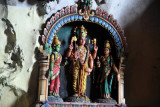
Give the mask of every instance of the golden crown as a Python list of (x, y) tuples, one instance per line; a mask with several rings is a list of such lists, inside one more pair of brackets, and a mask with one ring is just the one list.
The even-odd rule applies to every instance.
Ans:
[(106, 40), (104, 44), (104, 48), (109, 48), (110, 49), (111, 48), (109, 40)]
[(56, 45), (61, 45), (61, 43), (58, 39), (57, 35), (55, 34), (53, 41), (53, 45), (58, 46)]
[(83, 25), (82, 25), (80, 30), (80, 34), (79, 37), (82, 38), (80, 37), (85, 38), (86, 38), (87, 34), (87, 31)]

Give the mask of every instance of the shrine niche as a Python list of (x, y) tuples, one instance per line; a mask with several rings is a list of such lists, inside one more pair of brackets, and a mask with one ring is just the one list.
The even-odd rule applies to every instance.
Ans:
[(39, 103), (53, 105), (91, 105), (95, 106), (99, 105), (114, 106), (122, 104), (125, 104), (124, 91), (124, 67), (125, 51), (127, 47), (126, 39), (124, 35), (124, 32), (121, 27), (113, 17), (107, 11), (103, 10), (99, 7), (95, 10), (91, 10), (92, 4), (92, 0), (85, 0), (85, 2), (80, 2), (79, 5), (68, 6), (57, 12), (49, 18), (48, 22), (46, 22), (46, 26), (43, 31), (44, 31), (40, 38), (41, 42), (39, 60), (39, 78), (38, 101)]

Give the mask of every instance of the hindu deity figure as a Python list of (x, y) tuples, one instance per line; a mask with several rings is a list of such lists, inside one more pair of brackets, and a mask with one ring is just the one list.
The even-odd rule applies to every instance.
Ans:
[(60, 78), (59, 80), (60, 66), (62, 58), (61, 54), (59, 53), (60, 49), (61, 43), (58, 39), (58, 38), (55, 34), (53, 41), (53, 50), (51, 54), (50, 68), (49, 77), (50, 84), (49, 91), (49, 96), (59, 96)]
[(72, 66), (71, 70), (73, 75), (73, 86), (74, 96), (85, 96), (86, 87), (87, 77), (91, 72), (93, 68), (93, 60), (96, 56), (98, 48), (95, 44), (94, 49), (94, 51), (93, 56), (91, 53), (88, 46), (86, 45), (85, 45), (87, 38), (86, 39), (87, 33), (87, 31), (83, 25), (82, 25), (79, 30), (78, 42), (79, 43), (74, 46), (76, 47), (73, 47), (73, 41), (77, 41), (77, 40), (76, 36), (72, 37), (71, 43), (69, 47), (68, 54), (67, 52), (67, 57), (70, 58), (71, 62), (72, 62)]
[(111, 72), (111, 69), (117, 73), (118, 81), (119, 79), (119, 73), (117, 68), (114, 63), (112, 56), (110, 55), (111, 49), (111, 47), (109, 41), (107, 41), (109, 40), (105, 41), (104, 46), (104, 56), (101, 56), (100, 58), (100, 62), (98, 59), (97, 64), (100, 69), (100, 74), (98, 80), (98, 81), (100, 84), (101, 97), (105, 99), (112, 99), (110, 95), (111, 95), (112, 86), (113, 78), (114, 74), (113, 76), (113, 72)]

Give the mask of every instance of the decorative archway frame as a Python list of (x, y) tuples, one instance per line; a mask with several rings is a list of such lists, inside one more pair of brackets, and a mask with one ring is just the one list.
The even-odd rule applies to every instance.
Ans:
[[(57, 31), (65, 24), (76, 21), (84, 21), (94, 23), (100, 25), (104, 28), (109, 31), (111, 35), (114, 40), (116, 48), (119, 54), (118, 55), (120, 59), (119, 66), (120, 79), (118, 83), (118, 104), (122, 104), (121, 103), (125, 104), (124, 91), (124, 75), (125, 65), (123, 62), (125, 53), (127, 46), (126, 37), (124, 36), (124, 32), (121, 27), (117, 22), (117, 20), (113, 18), (113, 15), (109, 15), (107, 11), (103, 10), (99, 7), (95, 10), (91, 10), (87, 8), (84, 12), (85, 13), (82, 13), (82, 9), (78, 10), (78, 5), (76, 4), (72, 6), (68, 6), (61, 10), (55, 13), (46, 24), (46, 26), (43, 31), (43, 33), (41, 37), (42, 41), (42, 45), (45, 45), (46, 43), (50, 46), (51, 46), (53, 38)], [(38, 101), (46, 102), (48, 95), (48, 80), (46, 76), (45, 75), (49, 68), (49, 64), (50, 54), (45, 54), (47, 55), (40, 54), (40, 69), (39, 84), (39, 88)], [(43, 46), (39, 48), (41, 49), (39, 50), (43, 50)]]
[(116, 49), (118, 50), (119, 56), (120, 58), (122, 54), (123, 54), (127, 47), (126, 38), (124, 35), (124, 32), (121, 27), (117, 22), (117, 20), (113, 18), (113, 15), (109, 15), (107, 11), (103, 10), (99, 7), (95, 10), (92, 10), (92, 11), (89, 18), (85, 18), (85, 14), (81, 12), (81, 10), (78, 11), (78, 5), (76, 4), (72, 6), (68, 6), (58, 12), (55, 13), (55, 15), (53, 15), (47, 23), (42, 36), (42, 40), (43, 46), (46, 43), (48, 43), (49, 47), (52, 43), (52, 41), (54, 36), (59, 29), (60, 28), (65, 24), (76, 21), (84, 21), (93, 23), (101, 25), (101, 26), (109, 31), (113, 38), (115, 42)]

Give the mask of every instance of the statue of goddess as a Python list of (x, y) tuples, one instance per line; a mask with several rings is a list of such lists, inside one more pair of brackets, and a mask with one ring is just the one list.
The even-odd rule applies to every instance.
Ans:
[[(105, 41), (104, 46), (104, 56), (101, 56), (100, 58), (100, 62), (98, 59), (97, 64), (100, 69), (100, 74), (98, 78), (98, 81), (100, 84), (101, 97), (105, 99), (112, 99), (110, 95), (111, 93), (112, 88), (113, 76), (114, 76), (112, 72), (111, 74), (111, 70), (113, 67), (113, 72), (114, 70), (117, 74), (118, 79), (119, 81), (119, 73), (117, 68), (114, 63), (112, 56), (110, 55), (111, 49), (111, 47), (109, 41), (107, 41), (109, 40)], [(109, 74), (111, 78), (110, 79), (108, 78), (109, 76)]]
[(59, 96), (60, 78), (59, 80), (60, 66), (62, 58), (61, 54), (59, 53), (60, 49), (61, 43), (58, 39), (58, 38), (55, 34), (53, 41), (53, 50), (51, 56), (50, 66), (49, 79), (50, 83), (49, 92), (49, 96)]

